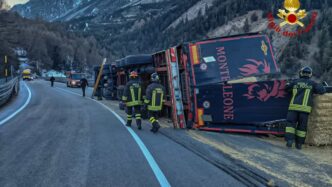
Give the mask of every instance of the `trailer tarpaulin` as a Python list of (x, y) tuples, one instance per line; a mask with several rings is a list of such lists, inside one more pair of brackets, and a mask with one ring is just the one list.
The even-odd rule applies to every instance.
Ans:
[(117, 67), (124, 68), (122, 67), (127, 67), (138, 66), (152, 64), (153, 62), (152, 55), (147, 55), (144, 54), (140, 55), (133, 55), (127, 56), (124, 58), (117, 61), (116, 60), (117, 66)]
[(252, 36), (242, 36), (209, 40), (189, 44), (190, 55), (191, 63), (193, 66), (196, 82), (196, 86), (209, 85), (236, 79), (243, 77), (248, 77), (277, 73), (280, 71), (273, 56), (272, 48), (268, 37), (264, 35), (254, 35)]
[(229, 84), (227, 85), (217, 84), (201, 86), (197, 87), (197, 97), (198, 101), (197, 106), (198, 110), (201, 110), (203, 115), (201, 117), (206, 122), (215, 123), (253, 124), (257, 124), (270, 121), (273, 121), (286, 119), (290, 97), (290, 95), (285, 90), (286, 81), (282, 80), (276, 80), (274, 81), (270, 81), (250, 83)]

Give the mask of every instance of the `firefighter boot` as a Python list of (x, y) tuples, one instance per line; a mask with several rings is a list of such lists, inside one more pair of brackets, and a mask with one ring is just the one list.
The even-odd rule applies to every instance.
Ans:
[(286, 146), (289, 148), (292, 148), (293, 142), (292, 140), (287, 140)]
[(158, 132), (158, 131), (160, 127), (160, 126), (158, 122), (159, 121), (155, 121), (152, 125), (153, 126), (151, 130), (151, 132), (155, 133)]
[(300, 143), (296, 143), (295, 147), (296, 145), (296, 149), (301, 150), (302, 148), (302, 144)]
[(141, 122), (142, 124), (141, 119), (141, 114), (135, 114), (136, 122), (138, 129), (141, 130), (142, 128)]
[(154, 133), (155, 133), (155, 127), (153, 126), (150, 131)]
[(132, 122), (132, 115), (127, 115), (127, 121), (126, 126), (130, 127)]
[(138, 121), (137, 119), (137, 126), (140, 131), (142, 129), (141, 120), (140, 118)]

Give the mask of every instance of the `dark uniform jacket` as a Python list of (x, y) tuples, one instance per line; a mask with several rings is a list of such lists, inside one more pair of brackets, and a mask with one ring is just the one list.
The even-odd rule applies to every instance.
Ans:
[(122, 98), (123, 101), (127, 103), (125, 104), (128, 106), (135, 106), (142, 105), (142, 89), (140, 81), (133, 79), (135, 80), (131, 80), (126, 84)]
[(87, 79), (83, 78), (80, 80), (81, 87), (85, 87), (89, 84), (88, 83)]
[(161, 84), (157, 83), (152, 83), (147, 87), (146, 94), (146, 98), (144, 102), (144, 103), (148, 105), (148, 110), (153, 111), (159, 111), (162, 109), (163, 103), (166, 97), (165, 96), (166, 94), (165, 89)]
[(286, 87), (287, 91), (291, 92), (292, 96), (289, 107), (289, 110), (293, 111), (297, 111), (301, 112), (310, 113), (312, 109), (313, 99), (313, 94), (323, 94), (325, 93), (325, 89), (322, 84), (318, 84), (313, 81), (309, 79), (303, 78), (301, 78), (287, 83)]

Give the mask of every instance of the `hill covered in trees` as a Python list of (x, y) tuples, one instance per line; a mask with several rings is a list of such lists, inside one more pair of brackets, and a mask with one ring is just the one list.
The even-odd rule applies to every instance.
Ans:
[(15, 13), (4, 11), (0, 11), (0, 55), (2, 59), (4, 55), (9, 55), (9, 61), (13, 63), (17, 68), (17, 57), (15, 53), (15, 48), (22, 48), (26, 50), (31, 63), (34, 65), (38, 62), (41, 68), (50, 69), (68, 69), (72, 66), (77, 69), (85, 70), (85, 68), (90, 67), (95, 64), (100, 63), (102, 56), (100, 48), (93, 36), (83, 37), (76, 33), (67, 32), (61, 24), (50, 23), (40, 20), (31, 20), (23, 18)]
[[(261, 32), (269, 35), (273, 42), (277, 59), (284, 74), (290, 77), (297, 76), (297, 72), (302, 65), (309, 65), (313, 67), (315, 74), (318, 79), (325, 80), (332, 84), (332, 44), (331, 40), (332, 32), (332, 19), (330, 15), (332, 14), (332, 1), (326, 0), (301, 0), (301, 9), (307, 10), (308, 15), (303, 22), (308, 25), (313, 11), (318, 12), (318, 17), (314, 26), (311, 31), (300, 36), (291, 38), (282, 36), (269, 29), (267, 15), (272, 12), (277, 21), (278, 9), (283, 9), (283, 0), (267, 1), (255, 0), (175, 0), (173, 1), (162, 1), (157, 3), (133, 6), (118, 10), (110, 15), (104, 14), (77, 18), (67, 22), (69, 30), (82, 33), (86, 36), (93, 35), (109, 52), (109, 58), (113, 60), (130, 54), (155, 52), (180, 43), (204, 39), (211, 37), (225, 36), (250, 32)], [(158, 10), (157, 12), (147, 13), (152, 10)], [(235, 27), (236, 29), (227, 29), (227, 27)], [(218, 28), (222, 28), (219, 32)], [(299, 28), (292, 28), (295, 30)]]
[[(331, 51), (332, 21), (330, 17), (331, 13), (332, 1), (328, 0), (301, 0), (301, 9), (306, 9), (309, 15), (304, 22), (308, 24), (312, 11), (318, 11), (318, 20), (311, 31), (298, 37), (290, 38), (282, 36), (268, 29), (268, 13), (272, 12), (276, 19), (278, 10), (283, 8), (283, 0), (266, 1), (262, 0), (145, 0), (117, 1), (100, 0), (96, 1), (84, 1), (74, 7), (70, 5), (70, 10), (58, 16), (56, 20), (66, 27), (67, 31), (78, 34), (87, 38), (94, 37), (102, 48), (106, 49), (104, 55), (113, 61), (127, 55), (141, 53), (152, 53), (183, 42), (205, 39), (211, 37), (225, 36), (250, 32), (260, 32), (268, 34), (271, 38), (277, 59), (281, 66), (283, 73), (289, 76), (295, 76), (300, 66), (309, 65), (313, 66), (316, 76), (323, 80), (328, 80), (332, 85), (332, 68)], [(46, 0), (39, 3), (35, 1), (36, 6), (40, 6), (59, 1)], [(26, 10), (27, 6), (21, 6), (22, 10)], [(35, 11), (33, 15), (42, 15)], [(60, 7), (54, 7), (55, 11)]]

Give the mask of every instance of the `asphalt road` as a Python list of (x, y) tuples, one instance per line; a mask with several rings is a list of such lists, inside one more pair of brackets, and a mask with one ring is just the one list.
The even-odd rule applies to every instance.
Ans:
[(25, 84), (20, 84), (20, 90), (24, 90), (21, 92), (19, 92), (19, 96), (13, 96), (5, 106), (0, 107), (0, 126), (4, 124), (5, 124), (6, 118), (18, 111), (18, 109), (20, 109), (27, 102), (29, 98), (29, 94), (24, 85)]
[[(0, 186), (85, 186), (97, 187), (102, 186), (158, 186), (168, 184), (172, 186), (241, 186), (242, 184), (224, 172), (168, 138), (159, 134), (152, 134), (147, 126), (143, 126), (143, 131), (138, 131), (133, 124), (132, 133), (119, 120), (114, 114), (96, 102), (71, 93), (73, 92), (80, 93), (80, 89), (67, 88), (62, 84), (57, 83), (53, 89), (46, 81), (32, 81), (27, 84), (32, 94), (32, 99), (24, 110), (0, 127)], [(142, 151), (142, 145), (137, 144), (137, 139), (133, 139), (134, 135), (138, 136), (147, 149)], [(22, 98), (28, 90), (22, 89)], [(159, 182), (163, 175), (167, 181)], [(151, 164), (151, 160), (155, 161), (155, 165)], [(151, 153), (150, 157), (146, 152)]]

